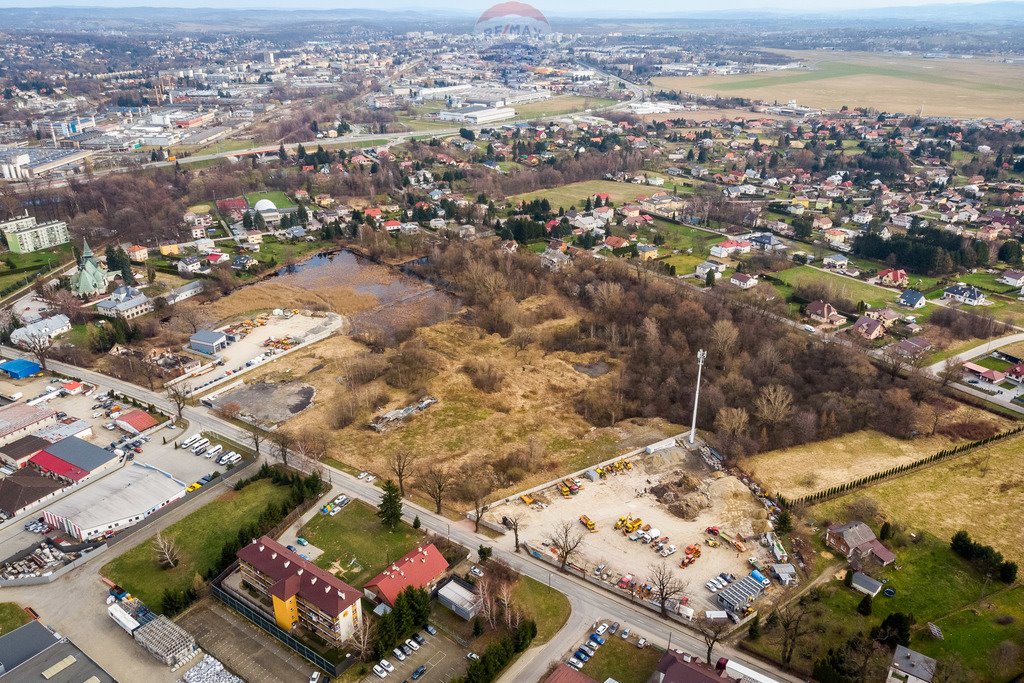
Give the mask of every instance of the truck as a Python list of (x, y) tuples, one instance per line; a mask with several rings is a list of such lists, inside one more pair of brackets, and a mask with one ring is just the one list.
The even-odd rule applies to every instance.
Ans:
[(677, 547), (674, 545), (668, 545), (661, 550), (660, 555), (663, 557), (668, 557), (672, 555), (677, 552)]
[(581, 515), (579, 518), (580, 523), (587, 528), (590, 532), (595, 533), (597, 532), (596, 523), (586, 515)]
[(765, 577), (759, 570), (756, 569), (751, 572), (750, 576), (761, 584), (761, 585), (766, 587), (770, 585), (770, 580)]

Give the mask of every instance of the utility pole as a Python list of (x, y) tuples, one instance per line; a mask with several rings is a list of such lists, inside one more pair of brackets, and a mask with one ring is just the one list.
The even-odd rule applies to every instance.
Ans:
[(695, 393), (695, 401), (693, 409), (691, 429), (688, 440), (691, 445), (695, 443), (696, 425), (701, 375), (703, 365), (705, 361), (707, 354), (704, 349), (700, 349), (697, 354), (698, 370)]

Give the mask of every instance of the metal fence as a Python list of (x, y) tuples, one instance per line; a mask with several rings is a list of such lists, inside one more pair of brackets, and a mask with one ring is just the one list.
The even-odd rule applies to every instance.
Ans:
[(223, 589), (215, 583), (210, 586), (212, 595), (222, 602), (230, 607), (258, 627), (307, 660), (333, 677), (337, 677), (353, 663), (354, 658), (348, 658), (339, 664), (333, 663), (280, 627), (264, 613)]

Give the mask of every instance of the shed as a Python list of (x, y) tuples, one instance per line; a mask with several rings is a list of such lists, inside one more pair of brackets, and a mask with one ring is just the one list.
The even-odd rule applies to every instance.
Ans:
[(596, 482), (600, 479), (595, 469), (589, 469), (583, 474), (592, 482)]
[(470, 585), (453, 577), (438, 590), (437, 597), (440, 603), (462, 618), (468, 621), (475, 617), (481, 605), (481, 599), (473, 590)]
[(22, 379), (37, 374), (41, 371), (41, 366), (35, 362), (23, 359), (14, 359), (0, 364), (0, 371), (4, 372), (12, 379)]
[(209, 355), (213, 355), (227, 346), (227, 338), (224, 333), (210, 330), (200, 330), (190, 337), (189, 343), (190, 349)]
[(852, 581), (852, 587), (856, 590), (874, 598), (882, 589), (882, 584), (878, 581), (869, 576), (860, 572), (855, 572)]

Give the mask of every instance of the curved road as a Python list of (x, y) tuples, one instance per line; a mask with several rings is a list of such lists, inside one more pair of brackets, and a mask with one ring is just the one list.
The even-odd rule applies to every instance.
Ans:
[[(517, 553), (494, 546), (493, 557), (506, 563), (521, 573), (553, 587), (568, 597), (573, 611), (565, 626), (546, 644), (530, 650), (500, 679), (507, 683), (539, 680), (552, 662), (561, 660), (567, 651), (584, 638), (584, 630), (600, 619), (615, 618), (662, 647), (678, 647), (698, 656), (705, 651), (703, 640), (691, 630), (663, 619), (654, 612), (632, 604), (627, 599), (560, 572), (524, 553)], [(404, 501), (404, 514), (409, 520), (418, 515), (424, 527), (435, 533), (449, 537), (470, 549), (482, 544), (493, 545), (493, 539), (473, 532), (466, 523), (455, 522), (409, 501)], [(176, 410), (166, 396), (103, 374), (62, 363), (50, 361), (49, 368), (147, 401), (172, 414)], [(244, 444), (249, 441), (246, 430), (221, 419), (202, 408), (186, 407), (182, 414), (193, 426), (218, 433)], [(340, 470), (324, 466), (335, 489), (374, 505), (378, 504), (381, 494), (380, 489)], [(718, 645), (715, 654), (739, 661), (780, 681), (801, 681), (766, 664), (750, 661), (749, 656), (724, 645)], [(4, 347), (0, 350), (4, 356), (32, 358), (28, 354)], [(301, 466), (300, 458), (292, 456), (289, 464)], [(139, 538), (147, 538), (156, 529), (147, 529)]]

